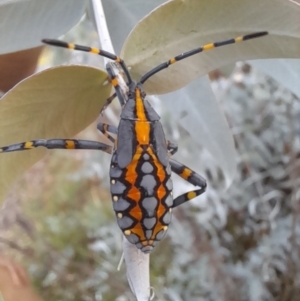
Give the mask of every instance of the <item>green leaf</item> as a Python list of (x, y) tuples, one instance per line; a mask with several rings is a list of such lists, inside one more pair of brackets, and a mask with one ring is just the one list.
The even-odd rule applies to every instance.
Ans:
[(32, 0), (6, 0), (0, 2), (0, 38), (1, 42), (0, 47), (0, 54), (18, 51), (39, 46), (41, 45), (41, 39), (46, 38), (56, 38), (63, 34), (73, 27), (80, 19), (84, 13), (87, 1), (85, 0), (52, 0), (48, 1)]
[(225, 5), (223, 0), (174, 0), (162, 5), (139, 22), (126, 40), (122, 52), (122, 56), (130, 67), (134, 77), (138, 79), (149, 70), (172, 57), (205, 44), (231, 38), (253, 32), (266, 30), (270, 32), (270, 36), (219, 48), (196, 55), (173, 65), (152, 77), (145, 84), (145, 90), (151, 94), (161, 94), (173, 91), (186, 85), (193, 80), (219, 67), (241, 60), (263, 58), (300, 58), (300, 24), (299, 20), (300, 6), (294, 3), (284, 0), (227, 0)]
[[(0, 107), (0, 142), (1, 146), (34, 139), (51, 138), (70, 138), (85, 128), (96, 119), (105, 101), (109, 96), (111, 90), (111, 86), (107, 81), (107, 73), (101, 70), (89, 67), (79, 66), (65, 66), (61, 67), (52, 68), (32, 76), (21, 82), (1, 98)], [(32, 149), (34, 150), (12, 153), (0, 153), (0, 200), (4, 197), (15, 180), (20, 175), (27, 169), (41, 158), (46, 153), (46, 149)]]

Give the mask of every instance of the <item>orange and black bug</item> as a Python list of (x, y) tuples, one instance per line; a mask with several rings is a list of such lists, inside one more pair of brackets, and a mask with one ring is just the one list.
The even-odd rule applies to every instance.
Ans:
[[(117, 222), (127, 239), (143, 252), (149, 253), (164, 236), (171, 221), (172, 209), (183, 203), (196, 197), (204, 192), (206, 188), (206, 182), (201, 176), (182, 164), (170, 158), (177, 150), (177, 146), (173, 143), (166, 140), (159, 116), (146, 100), (143, 85), (151, 76), (177, 62), (195, 54), (218, 47), (268, 35), (266, 31), (255, 33), (223, 41), (205, 45), (201, 47), (181, 54), (159, 65), (148, 72), (136, 83), (132, 79), (124, 61), (115, 55), (99, 49), (72, 44), (56, 40), (42, 40), (46, 44), (98, 54), (114, 61), (120, 65), (126, 75), (128, 92), (124, 93), (120, 86), (112, 64), (108, 62), (106, 69), (110, 80), (116, 92), (107, 101), (105, 107), (117, 96), (122, 108), (118, 129), (106, 124), (98, 124), (98, 129), (114, 143), (114, 147), (94, 141), (67, 139), (35, 140), (18, 144), (2, 147), (0, 153), (32, 149), (41, 146), (51, 149), (98, 149), (112, 154), (110, 170), (111, 191), (114, 210), (116, 214)], [(173, 199), (171, 173), (172, 171), (198, 188), (181, 195)], [(110, 134), (117, 134), (116, 139)]]

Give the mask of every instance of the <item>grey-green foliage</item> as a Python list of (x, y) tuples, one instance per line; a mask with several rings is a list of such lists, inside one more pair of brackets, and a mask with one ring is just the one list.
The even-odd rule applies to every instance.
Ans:
[[(226, 193), (222, 193), (219, 173), (213, 165), (207, 169), (209, 184), (206, 200), (199, 202), (200, 206), (195, 202), (179, 209), (181, 225), (175, 225), (179, 222), (174, 219), (169, 234), (174, 247), (172, 263), (165, 280), (165, 293), (170, 296), (169, 300), (205, 300), (270, 301), (297, 300), (297, 292), (299, 285), (299, 233), (300, 229), (298, 220), (300, 153), (299, 137), (300, 133), (300, 102), (294, 95), (280, 86), (277, 82), (266, 76), (243, 66), (245, 68), (236, 70), (230, 79), (215, 81), (214, 86), (222, 97), (222, 105), (226, 113), (235, 138), (238, 155), (238, 175), (232, 186)], [(198, 160), (194, 157), (190, 160)]]
[[(299, 261), (297, 253), (299, 225), (297, 221), (299, 196), (299, 169), (300, 163), (299, 126), (300, 102), (293, 94), (279, 86), (277, 82), (254, 71), (253, 71), (243, 77), (239, 85), (233, 85), (225, 97), (226, 106), (230, 112), (230, 120), (236, 133), (235, 137), (239, 153), (239, 171), (240, 179), (229, 191), (225, 198), (227, 205), (244, 214), (241, 225), (243, 230), (238, 236), (252, 236), (252, 246), (243, 250), (243, 260), (245, 280), (244, 287), (250, 287), (255, 278), (258, 296), (252, 297), (252, 290), (247, 292), (248, 300), (296, 300), (298, 296), (295, 292), (298, 285), (295, 281), (299, 276)], [(230, 230), (226, 233), (230, 236), (235, 235)], [(240, 244), (234, 244), (238, 248)], [(270, 292), (273, 297), (268, 296)], [(231, 246), (230, 250), (235, 250)]]

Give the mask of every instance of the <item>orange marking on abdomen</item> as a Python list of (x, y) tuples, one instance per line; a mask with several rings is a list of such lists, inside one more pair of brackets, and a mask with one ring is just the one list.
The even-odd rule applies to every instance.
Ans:
[(137, 235), (138, 235), (138, 236), (141, 242), (142, 241), (147, 240), (145, 236), (144, 232), (140, 223), (137, 223), (136, 226), (131, 229), (131, 232)]
[(127, 196), (133, 200), (137, 202), (140, 200), (141, 196), (140, 190), (136, 187), (134, 186), (133, 185), (129, 191), (128, 190)]
[(148, 153), (151, 157), (153, 162), (157, 169), (157, 173), (156, 174), (158, 177), (161, 184), (160, 185), (157, 190), (157, 197), (159, 201), (159, 204), (156, 213), (156, 217), (158, 221), (153, 230), (152, 236), (151, 239), (155, 238), (158, 232), (164, 229), (164, 225), (162, 225), (159, 221), (159, 220), (167, 211), (167, 209), (162, 205), (162, 201), (166, 196), (167, 192), (165, 188), (162, 184), (166, 179), (166, 177), (170, 177), (171, 176), (167, 176), (165, 169), (165, 168), (159, 161), (156, 155), (153, 151), (151, 147), (148, 147), (147, 151)]
[[(158, 222), (154, 228), (153, 230), (152, 237), (150, 238), (154, 238), (157, 234), (158, 232), (162, 230), (164, 226), (159, 222)], [(159, 215), (156, 217), (160, 218), (162, 216), (160, 215), (159, 217)]]
[(137, 165), (141, 155), (140, 151), (136, 151), (135, 155), (134, 155), (132, 160), (130, 164), (126, 167), (127, 171), (126, 170), (125, 180), (130, 183), (134, 186), (136, 181), (137, 176), (136, 169)]
[(166, 175), (165, 169), (164, 171), (164, 166), (159, 162), (157, 157), (150, 147), (147, 150), (150, 155), (152, 158), (153, 162), (157, 169), (157, 175), (159, 178), (162, 183), (165, 179)]
[(166, 173), (162, 165), (162, 163), (161, 165), (157, 159), (155, 163), (154, 161), (154, 163), (158, 170), (157, 171), (157, 175), (159, 178), (162, 183), (164, 181), (166, 177)]
[(139, 206), (138, 205), (138, 204), (130, 210), (129, 214), (140, 222), (142, 220), (143, 216), (142, 212)]
[(165, 197), (166, 193), (166, 192), (165, 188), (161, 185), (160, 185), (157, 190), (157, 195), (160, 201)]

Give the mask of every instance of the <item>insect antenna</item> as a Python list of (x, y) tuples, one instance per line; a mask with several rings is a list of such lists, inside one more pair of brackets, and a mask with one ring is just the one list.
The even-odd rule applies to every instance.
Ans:
[(110, 59), (120, 64), (126, 75), (128, 81), (127, 84), (128, 84), (132, 83), (132, 79), (130, 75), (129, 71), (124, 61), (119, 57), (111, 53), (97, 48), (79, 45), (77, 44), (68, 43), (60, 40), (50, 39), (43, 39), (42, 42), (49, 45), (76, 50), (93, 53)]
[(151, 70), (141, 77), (139, 83), (143, 84), (147, 80), (152, 76), (157, 73), (175, 63), (179, 61), (194, 55), (201, 52), (213, 49), (219, 47), (244, 41), (252, 39), (261, 37), (266, 35), (269, 33), (266, 31), (261, 31), (263, 32), (258, 32), (230, 39), (217, 42), (213, 43), (207, 44), (201, 47), (185, 52), (179, 55), (174, 57), (167, 61), (157, 66)]

